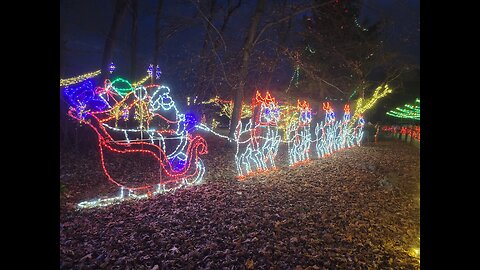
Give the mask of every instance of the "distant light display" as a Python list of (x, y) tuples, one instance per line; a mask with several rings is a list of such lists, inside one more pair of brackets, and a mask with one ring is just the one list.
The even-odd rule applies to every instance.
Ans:
[(404, 107), (397, 107), (397, 108), (386, 113), (388, 115), (397, 118), (407, 119), (411, 119), (420, 121), (420, 99), (417, 98), (414, 104), (413, 105), (409, 104), (405, 104)]

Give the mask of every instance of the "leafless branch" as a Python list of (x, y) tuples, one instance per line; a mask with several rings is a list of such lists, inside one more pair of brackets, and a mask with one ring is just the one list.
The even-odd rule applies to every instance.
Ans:
[(260, 37), (266, 30), (272, 26), (287, 20), (301, 13), (314, 8), (318, 8), (332, 3), (335, 1), (333, 0), (321, 4), (308, 6), (309, 7), (302, 8), (280, 19), (273, 22), (267, 23), (261, 30), (257, 35), (254, 40), (253, 45), (255, 46), (256, 43)]
[(199, 12), (202, 16), (204, 20), (206, 20), (211, 27), (215, 30), (221, 39), (224, 46), (224, 50), (227, 51), (227, 48), (225, 40), (223, 38), (221, 33), (220, 32), (214, 25), (207, 17), (203, 12), (193, 0), (190, 1), (195, 5), (195, 6)]

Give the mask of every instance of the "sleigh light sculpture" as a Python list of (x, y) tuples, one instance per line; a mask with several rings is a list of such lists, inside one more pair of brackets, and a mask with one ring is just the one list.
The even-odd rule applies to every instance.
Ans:
[[(111, 82), (106, 79), (104, 87), (98, 87), (94, 89), (92, 81), (88, 80), (77, 87), (64, 87), (64, 94), (67, 101), (70, 105), (69, 115), (80, 122), (89, 126), (97, 135), (101, 166), (107, 179), (121, 189), (117, 197), (100, 199), (78, 203), (79, 208), (87, 208), (106, 205), (132, 198), (146, 198), (158, 194), (201, 183), (205, 170), (201, 156), (207, 154), (207, 143), (201, 136), (194, 136), (192, 132), (195, 127), (195, 120), (193, 116), (179, 112), (167, 86), (154, 85), (133, 87), (128, 81), (119, 78)], [(142, 163), (144, 157), (150, 158), (158, 168), (149, 174), (154, 176), (153, 183), (148, 184), (116, 178), (107, 161), (111, 156), (119, 156), (129, 159), (136, 159), (139, 153), (142, 157)]]

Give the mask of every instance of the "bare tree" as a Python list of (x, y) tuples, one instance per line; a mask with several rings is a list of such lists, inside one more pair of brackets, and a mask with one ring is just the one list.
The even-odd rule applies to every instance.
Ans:
[[(163, 0), (159, 0), (158, 2), (156, 11), (155, 16), (155, 39), (153, 63), (154, 68), (156, 68), (159, 63), (159, 60), (160, 48), (162, 44), (161, 27), (160, 23), (161, 21), (161, 16), (163, 8)], [(156, 83), (157, 82), (156, 78), (157, 77), (152, 75), (152, 83)]]
[(131, 40), (131, 51), (130, 72), (130, 79), (135, 82), (136, 75), (137, 53), (138, 31), (137, 33), (138, 23), (138, 0), (131, 0), (132, 25)]
[(103, 54), (101, 67), (100, 84), (109, 77), (109, 66), (112, 61), (114, 47), (115, 43), (121, 24), (126, 12), (128, 4), (129, 4), (130, 0), (117, 0), (115, 4), (114, 14), (111, 26), (106, 39)]
[(240, 69), (240, 78), (239, 85), (235, 93), (234, 100), (234, 105), (231, 122), (230, 124), (229, 137), (233, 138), (236, 126), (236, 123), (240, 120), (244, 90), (247, 78), (249, 59), (250, 61), (250, 55), (254, 45), (254, 40), (256, 36), (256, 30), (262, 15), (263, 15), (265, 6), (265, 0), (258, 0), (256, 7), (255, 12), (250, 21), (250, 24), (242, 51), (243, 52), (242, 63)]
[[(267, 82), (266, 86), (268, 90), (269, 87), (275, 70), (281, 58), (282, 52), (281, 54), (282, 48), (283, 47), (284, 47), (288, 37), (292, 24), (292, 20), (291, 18), (286, 21), (282, 22), (279, 29), (279, 41), (276, 47), (275, 48), (276, 55), (275, 60), (274, 60), (272, 65), (269, 66), (269, 73)], [(280, 7), (282, 11), (282, 17), (285, 17), (285, 12), (287, 11), (286, 4), (287, 6), (287, 2), (286, 0), (282, 2)]]
[(215, 44), (211, 44), (214, 42), (210, 42), (213, 32), (214, 25), (212, 20), (213, 18), (216, 5), (216, 0), (211, 0), (208, 2), (209, 6), (208, 10), (208, 15), (205, 15), (203, 11), (197, 6), (199, 13), (203, 16), (204, 20), (205, 35), (203, 44), (202, 49), (200, 54), (200, 58), (202, 61), (203, 68), (200, 70), (204, 72), (203, 76), (197, 76), (200, 80), (198, 87), (202, 93), (205, 93), (207, 80), (204, 79), (209, 76), (210, 64), (209, 66), (210, 61), (210, 57), (206, 57), (208, 50), (208, 45), (210, 44), (215, 47)]
[[(304, 22), (304, 29), (301, 33), (304, 39), (297, 50), (287, 50), (287, 54), (293, 65), (299, 65), (302, 73), (304, 74), (302, 83), (296, 91), (310, 94), (322, 99), (327, 97), (347, 100), (354, 97), (363, 97), (382, 83), (394, 81), (410, 65), (404, 55), (387, 48), (385, 44), (386, 31), (387, 27), (391, 22), (387, 19), (381, 20), (374, 24), (361, 25), (358, 19), (359, 10), (363, 3), (362, 1), (350, 1), (345, 3), (339, 2), (321, 9), (313, 8), (313, 16), (307, 18)], [(312, 47), (315, 53), (300, 53), (300, 59), (296, 56), (305, 46)], [(322, 3), (322, 0), (313, 0), (314, 4)]]

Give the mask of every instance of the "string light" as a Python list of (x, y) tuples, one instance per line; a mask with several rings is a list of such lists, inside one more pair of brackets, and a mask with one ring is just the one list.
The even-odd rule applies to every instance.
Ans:
[(316, 143), (317, 155), (320, 158), (330, 155), (334, 150), (335, 145), (336, 131), (338, 127), (338, 123), (335, 120), (335, 114), (331, 105), (328, 101), (321, 104), (325, 113), (325, 123), (322, 127), (322, 122), (316, 126), (316, 133), (317, 139)]
[(304, 100), (301, 104), (298, 99), (297, 104), (298, 115), (299, 116), (297, 121), (289, 125), (287, 129), (287, 141), (288, 149), (289, 161), (290, 167), (300, 162), (304, 162), (309, 160), (310, 146), (311, 142), (310, 125), (312, 118), (311, 109), (308, 103)]
[(383, 85), (381, 85), (377, 87), (374, 91), (372, 95), (369, 99), (359, 98), (357, 101), (355, 109), (355, 113), (352, 119), (352, 120), (351, 124), (355, 123), (355, 121), (360, 117), (358, 116), (362, 115), (376, 104), (378, 100), (386, 96), (391, 93), (392, 93), (392, 89), (387, 84)]
[(147, 70), (147, 72), (150, 78), (151, 76), (152, 78), (153, 72), (153, 64), (150, 64)]
[(75, 77), (64, 79), (60, 79), (60, 87), (63, 87), (79, 83), (86, 80), (97, 76), (101, 74), (101, 70), (97, 70), (97, 71), (92, 72), (81, 75)]
[(420, 120), (420, 100), (417, 98), (414, 104), (414, 105), (407, 104), (402, 108), (397, 108), (386, 113), (387, 115), (398, 118), (407, 119)]
[(354, 139), (352, 134), (352, 130), (349, 127), (349, 122), (351, 121), (350, 106), (349, 104), (345, 104), (344, 109), (344, 114), (342, 123), (339, 126), (340, 130), (339, 135), (339, 139), (338, 146), (339, 144), (339, 149), (343, 149), (347, 147), (349, 148), (353, 146), (354, 144)]
[(205, 171), (203, 162), (200, 158), (199, 161), (196, 165), (199, 172), (192, 182), (188, 182), (185, 178), (180, 184), (173, 187), (168, 188), (166, 184), (157, 184), (155, 190), (152, 192), (150, 191), (144, 194), (139, 195), (135, 193), (135, 191), (130, 190), (126, 196), (123, 187), (120, 188), (120, 192), (118, 196), (108, 198), (101, 198), (88, 201), (83, 201), (77, 204), (78, 209), (86, 209), (91, 208), (104, 207), (120, 203), (131, 200), (137, 200), (150, 198), (156, 195), (161, 194), (171, 193), (182, 188), (192, 186), (194, 185), (194, 183), (200, 182), (204, 175)]
[[(323, 107), (326, 113), (325, 118), (325, 124), (321, 123), (317, 124), (315, 132), (317, 138), (312, 141), (310, 133), (311, 111), (310, 107), (306, 101), (297, 101), (297, 105), (293, 111), (289, 104), (278, 106), (268, 92), (265, 98), (262, 98), (258, 90), (252, 102), (252, 108), (261, 103), (266, 104), (274, 103), (279, 110), (281, 117), (277, 118), (273, 121), (277, 134), (280, 129), (280, 123), (288, 123), (284, 133), (286, 136), (286, 141), (280, 141), (277, 137), (274, 141), (277, 145), (281, 142), (288, 144), (289, 164), (293, 166), (309, 160), (310, 143), (314, 142), (317, 150), (317, 156), (321, 158), (329, 155), (335, 151), (345, 148), (349, 148), (356, 145), (360, 146), (363, 136), (364, 119), (362, 115), (357, 116), (359, 119), (356, 127), (348, 127), (351, 120), (350, 107), (347, 103), (344, 108), (345, 113), (343, 117), (340, 121), (336, 121), (333, 109), (329, 102), (324, 103)], [(237, 150), (235, 159), (238, 175), (241, 178), (256, 172), (263, 172), (275, 167), (266, 168), (262, 160), (262, 151), (260, 150), (263, 145), (259, 147), (254, 144), (258, 138), (266, 140), (275, 136), (261, 136), (257, 130), (259, 127), (258, 123), (267, 124), (259, 121), (258, 115), (251, 118), (244, 128), (241, 120), (237, 125), (234, 140), (217, 133), (205, 126), (198, 128), (211, 132), (220, 137), (237, 143)], [(202, 104), (218, 103), (222, 102), (227, 104), (231, 101), (223, 101), (217, 96)], [(285, 122), (285, 118), (290, 118), (289, 122)], [(243, 144), (243, 149), (239, 151), (239, 147)], [(266, 115), (271, 112), (265, 110)]]
[[(127, 94), (133, 91), (134, 89), (133, 85), (132, 84), (131, 85), (129, 81), (122, 78), (117, 78), (109, 84), (109, 87), (113, 88), (117, 94), (118, 93), (121, 97), (123, 97)], [(123, 88), (121, 88), (114, 85), (118, 85), (120, 84), (124, 84), (127, 86)]]
[(420, 125), (416, 125), (411, 127), (407, 126), (401, 126), (403, 127), (397, 126), (382, 126), (381, 130), (386, 133), (393, 133), (394, 136), (398, 133), (402, 135), (407, 136), (407, 135), (414, 139), (418, 141), (420, 141)]
[[(231, 119), (233, 111), (233, 101), (231, 100), (223, 100), (219, 98), (221, 97), (215, 96), (214, 98), (208, 99), (210, 100), (199, 102), (202, 104), (212, 104), (220, 108), (220, 112), (216, 113), (220, 116), (225, 116), (230, 119)], [(252, 108), (251, 104), (248, 104), (242, 103), (242, 108), (241, 119), (250, 118), (252, 115)], [(187, 97), (187, 101), (188, 103), (188, 99)]]
[[(97, 71), (92, 72), (81, 75), (75, 77), (64, 79), (60, 79), (60, 87), (63, 87), (82, 82), (88, 79), (93, 78), (101, 74), (101, 70), (97, 70)], [(109, 70), (110, 74), (114, 71), (116, 67), (115, 66), (113, 62), (111, 62), (109, 66)]]
[(114, 64), (113, 63), (112, 61), (109, 66), (109, 70), (110, 74), (113, 73), (113, 72), (115, 69), (116, 68)]
[(356, 94), (357, 90), (356, 88), (353, 93), (349, 96), (348, 100), (349, 100)]
[(110, 108), (110, 106), (106, 100), (95, 91), (93, 82), (91, 79), (87, 79), (87, 80), (77, 87), (67, 86), (63, 89), (64, 96), (67, 101), (72, 107), (76, 113), (77, 117), (83, 121), (87, 113), (91, 111), (98, 111)]
[[(93, 78), (101, 74), (101, 70), (97, 70), (97, 71), (85, 74), (79, 76), (66, 79), (60, 79), (60, 87), (63, 87), (75, 84), (77, 84), (91, 78)], [(150, 78), (150, 76), (146, 76), (137, 82), (133, 83), (132, 86), (135, 87), (142, 85), (145, 82)], [(112, 61), (109, 67), (109, 72), (112, 73), (116, 68)]]
[(147, 81), (150, 77), (151, 76), (145, 76), (145, 77), (138, 81), (132, 84), (133, 87), (135, 88), (141, 85)]
[(329, 102), (325, 102), (323, 105), (323, 109), (325, 112), (325, 123), (321, 122), (316, 125), (315, 130), (316, 139), (311, 142), (315, 142), (315, 147), (318, 158), (324, 158), (339, 150), (352, 147), (356, 145), (360, 146), (363, 136), (364, 118), (360, 114), (360, 116), (358, 125), (354, 128), (350, 126), (351, 117), (349, 104), (344, 105), (344, 114), (342, 120), (336, 121), (333, 109)]
[(294, 81), (295, 81), (294, 83), (295, 87), (298, 87), (299, 84), (300, 68), (299, 60), (297, 58), (297, 63), (296, 65), (290, 81), (288, 86), (286, 90), (287, 93), (290, 88), (292, 83)]
[(217, 128), (219, 123), (220, 122), (216, 121), (213, 117), (211, 125), (213, 129), (214, 128)]
[(356, 17), (354, 20), (356, 26), (362, 30), (363, 31), (368, 31), (368, 29), (363, 27), (363, 26), (360, 25)]
[(300, 67), (297, 63), (297, 65), (292, 76), (290, 83), (290, 85), (292, 81), (295, 81), (294, 85), (296, 86), (294, 87), (298, 87), (299, 83), (300, 69)]
[[(253, 116), (244, 127), (240, 120), (236, 127), (233, 139), (216, 132), (204, 124), (197, 125), (197, 129), (206, 131), (236, 144), (235, 162), (238, 177), (242, 178), (257, 173), (262, 173), (275, 169), (275, 158), (280, 143), (286, 143), (288, 147), (289, 165), (294, 166), (310, 161), (310, 146), (314, 142), (318, 158), (322, 158), (342, 149), (361, 145), (363, 134), (364, 120), (361, 114), (356, 127), (350, 127), (351, 118), (350, 105), (346, 104), (344, 108), (344, 114), (341, 120), (336, 121), (335, 114), (329, 101), (322, 104), (325, 111), (325, 125), (321, 121), (315, 128), (316, 139), (312, 140), (310, 128), (312, 113), (309, 104), (305, 101), (297, 101), (296, 109), (285, 112), (268, 91), (263, 98), (258, 90), (252, 101)], [(285, 129), (286, 139), (282, 141), (279, 134), (280, 127), (279, 123), (284, 121), (283, 117), (291, 117), (292, 115), (296, 117)], [(218, 96), (204, 103), (213, 103), (221, 100)], [(283, 105), (289, 110), (288, 105)]]
[(255, 112), (243, 129), (241, 120), (237, 124), (234, 135), (234, 140), (236, 144), (235, 162), (238, 175), (241, 178), (254, 172), (262, 172), (271, 169), (275, 169), (275, 158), (277, 154), (279, 145), (281, 138), (278, 132), (277, 124), (280, 118), (280, 111), (277, 103), (267, 90), (265, 97), (262, 97), (258, 89), (252, 103), (252, 107)]
[[(295, 86), (296, 87), (298, 88), (299, 84), (300, 72), (300, 68), (301, 62), (300, 58), (301, 58), (299, 53), (297, 52), (295, 55), (295, 68), (294, 70), (288, 86), (285, 92), (288, 92), (292, 84), (293, 81)], [(315, 54), (316, 52), (313, 48), (312, 49), (308, 43), (307, 45), (302, 53), (302, 56), (305, 51), (306, 51), (310, 53), (311, 54)]]
[[(285, 104), (279, 105), (281, 115), (280, 119), (278, 123), (278, 129), (283, 131), (283, 137), (285, 141), (287, 138), (287, 133), (286, 131), (288, 126), (297, 121), (298, 115), (297, 104), (293, 105), (288, 103), (283, 103)], [(233, 110), (233, 100), (223, 100), (218, 95), (206, 101), (201, 102), (201, 104), (212, 104), (220, 108), (220, 111), (216, 113), (220, 116), (225, 116), (230, 120)], [(252, 105), (250, 104), (242, 103), (242, 119), (251, 118), (252, 114)], [(187, 97), (187, 105), (189, 101), (189, 97)]]
[(162, 73), (158, 64), (156, 67), (156, 79), (158, 80), (160, 77)]
[(160, 77), (162, 73), (158, 64), (157, 64), (155, 68), (153, 64), (150, 64), (148, 68), (147, 69), (148, 77), (151, 78), (153, 77), (154, 69), (155, 71), (155, 78), (158, 80)]
[[(106, 79), (104, 88), (93, 89), (93, 85), (90, 81), (76, 88), (65, 87), (64, 92), (71, 107), (68, 113), (71, 117), (88, 125), (97, 135), (102, 168), (108, 180), (122, 188), (121, 196), (107, 199), (102, 199), (80, 203), (77, 207), (90, 207), (107, 205), (126, 199), (137, 198), (145, 198), (151, 195), (200, 183), (203, 177), (205, 169), (199, 156), (208, 153), (206, 142), (201, 136), (194, 136), (189, 132), (197, 125), (194, 116), (181, 114), (176, 107), (175, 103), (170, 95), (170, 89), (166, 86), (155, 85), (134, 87), (126, 80), (119, 78), (111, 82)], [(128, 186), (121, 183), (113, 178), (105, 164), (105, 152), (122, 155), (136, 153), (143, 153), (157, 160), (165, 177), (159, 177), (157, 190), (153, 191), (155, 185)], [(177, 126), (174, 130), (170, 129), (166, 130), (152, 125), (155, 119), (166, 121)], [(176, 141), (177, 145), (174, 150), (168, 151), (165, 144), (165, 140)], [(161, 114), (173, 114), (176, 120), (171, 120)], [(118, 129), (118, 121), (124, 121), (122, 127)], [(123, 190), (129, 190), (129, 195), (124, 197)], [(136, 193), (142, 191), (148, 193), (141, 195)], [(127, 124), (136, 124), (130, 129)], [(165, 184), (174, 185), (167, 189)], [(113, 139), (123, 137), (124, 139)]]
[(363, 130), (365, 122), (363, 115), (359, 115), (359, 118), (358, 123), (354, 130), (354, 137), (358, 146), (361, 146), (361, 144), (364, 132)]
[[(235, 161), (238, 177), (242, 178), (257, 172), (265, 172), (276, 168), (275, 159), (281, 142), (286, 143), (288, 147), (289, 165), (293, 166), (309, 161), (311, 144), (315, 144), (318, 158), (322, 158), (338, 150), (356, 145), (360, 146), (363, 135), (364, 120), (362, 114), (356, 113), (359, 119), (356, 128), (348, 127), (351, 121), (350, 106), (345, 104), (343, 118), (337, 121), (333, 108), (329, 102), (322, 103), (325, 114), (325, 125), (322, 121), (316, 125), (315, 132), (316, 139), (312, 140), (311, 130), (312, 111), (308, 102), (298, 100), (294, 110), (289, 104), (283, 105), (289, 113), (282, 112), (282, 108), (268, 90), (264, 96), (257, 90), (250, 106), (252, 112), (251, 117), (245, 127), (240, 120), (236, 127), (233, 139), (214, 131), (219, 122), (212, 118), (212, 128), (208, 127), (204, 118), (199, 124), (193, 115), (183, 114), (179, 112), (170, 94), (170, 88), (163, 85), (134, 86), (126, 80), (118, 78), (113, 81), (106, 80), (103, 87), (93, 88), (93, 83), (89, 80), (77, 88), (65, 87), (64, 94), (71, 107), (68, 113), (71, 117), (89, 126), (97, 134), (101, 165), (105, 175), (109, 181), (120, 187), (120, 195), (114, 197), (82, 202), (77, 207), (86, 208), (114, 204), (125, 200), (149, 198), (154, 195), (201, 183), (205, 170), (201, 156), (208, 153), (206, 142), (201, 136), (190, 134), (194, 130), (202, 130), (236, 143)], [(144, 153), (157, 160), (164, 176), (159, 179), (157, 184), (138, 186), (128, 186), (113, 178), (106, 165), (105, 155), (106, 153), (124, 155), (134, 153)], [(281, 140), (279, 123), (284, 115), (296, 117), (285, 126), (286, 140)], [(176, 127), (172, 129), (161, 129), (156, 119)], [(173, 150), (167, 151), (166, 140), (177, 142)], [(221, 101), (217, 96), (211, 103)], [(381, 96), (376, 92), (375, 97)]]

